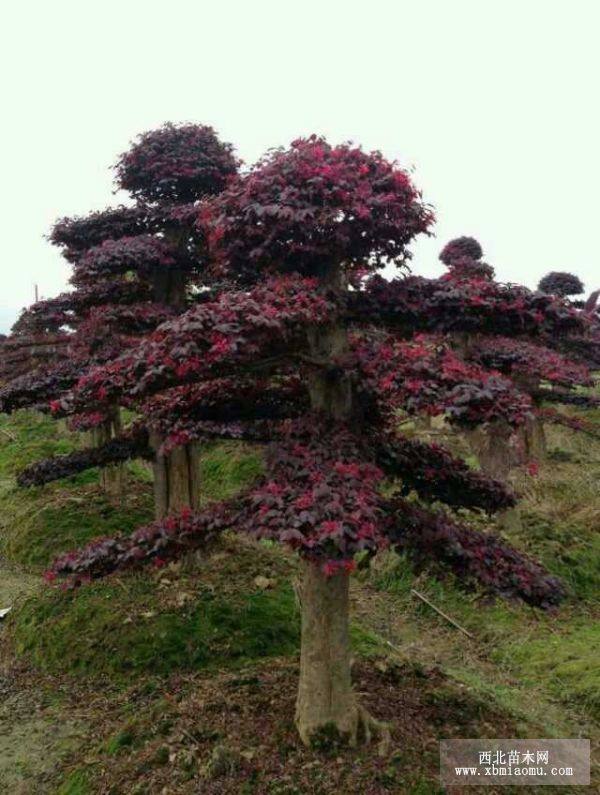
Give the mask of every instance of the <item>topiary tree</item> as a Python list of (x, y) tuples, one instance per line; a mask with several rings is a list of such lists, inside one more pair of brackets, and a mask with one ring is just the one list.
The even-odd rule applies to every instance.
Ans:
[[(231, 435), (266, 442), (265, 475), (244, 494), (196, 513), (186, 511), (141, 528), (129, 537), (102, 539), (56, 560), (47, 578), (66, 577), (72, 585), (125, 568), (151, 562), (158, 566), (195, 548), (205, 548), (226, 528), (288, 544), (301, 558), (302, 579), (299, 588), (302, 616), (300, 677), (295, 722), (305, 744), (332, 730), (352, 744), (376, 731), (385, 739), (386, 727), (369, 715), (352, 689), (349, 635), (349, 577), (356, 555), (391, 546), (404, 550), (419, 564), (453, 571), (464, 584), (478, 580), (491, 592), (520, 598), (541, 608), (557, 604), (565, 593), (557, 580), (499, 539), (472, 529), (452, 516), (454, 507), (493, 512), (514, 505), (515, 497), (500, 483), (473, 471), (443, 448), (403, 437), (394, 418), (397, 407), (451, 409), (467, 424), (495, 415), (512, 416), (528, 409), (501, 376), (483, 383), (481, 370), (456, 362), (451, 351), (427, 348), (429, 367), (419, 371), (417, 361), (425, 355), (415, 332), (449, 330), (459, 320), (452, 300), (461, 300), (461, 331), (517, 320), (523, 326), (577, 326), (576, 317), (549, 298), (495, 285), (484, 302), (467, 285), (457, 290), (442, 284), (443, 300), (429, 280), (364, 278), (391, 262), (402, 268), (415, 235), (429, 232), (434, 217), (405, 172), (382, 156), (350, 145), (334, 146), (314, 136), (273, 152), (201, 209), (201, 222), (208, 235), (213, 275), (240, 286), (212, 297), (165, 324), (108, 366), (95, 368), (82, 378), (67, 400), (70, 410), (94, 410), (113, 400), (132, 400), (162, 432), (165, 446), (185, 444), (206, 434)], [(445, 502), (446, 511), (434, 512), (425, 503)], [(383, 481), (391, 478), (397, 485), (383, 493)], [(430, 394), (421, 405), (421, 386)]]
[(560, 272), (552, 271), (545, 275), (540, 281), (538, 285), (538, 289), (543, 292), (564, 297), (583, 294), (584, 290), (584, 286), (580, 279), (575, 275), (567, 272)]
[(588, 367), (546, 346), (522, 340), (511, 339), (504, 337), (488, 337), (481, 340), (472, 353), (472, 359), (485, 366), (508, 375), (519, 390), (530, 396), (533, 406), (532, 417), (523, 425), (522, 434), (525, 460), (541, 460), (546, 454), (546, 443), (544, 421), (560, 422), (564, 415), (559, 412), (550, 413), (542, 407), (544, 402), (549, 399), (559, 403), (572, 404), (574, 399), (582, 404), (586, 402), (586, 396), (579, 393), (576, 388), (593, 386), (594, 381)]
[[(142, 293), (129, 281), (120, 285), (100, 281), (89, 289), (83, 289), (38, 302), (23, 312), (14, 327), (11, 340), (31, 339), (47, 354), (43, 360), (36, 359), (33, 367), (8, 381), (0, 391), (0, 404), (4, 412), (9, 413), (20, 408), (30, 408), (45, 411), (93, 365), (107, 362), (119, 355), (129, 346), (136, 343), (139, 337), (173, 315), (169, 308), (150, 303), (136, 303)], [(94, 446), (101, 446), (122, 432), (118, 403), (94, 412), (81, 412), (69, 418), (70, 429), (90, 432)], [(100, 483), (109, 496), (120, 498), (123, 486), (121, 466), (108, 466), (101, 470)], [(112, 304), (99, 303), (109, 298), (114, 299)]]
[(451, 240), (440, 252), (439, 258), (448, 268), (448, 276), (452, 278), (492, 279), (494, 275), (494, 268), (482, 261), (483, 250), (480, 244), (475, 238), (464, 236)]
[[(144, 134), (117, 160), (117, 186), (130, 192), (137, 202), (134, 206), (112, 208), (83, 217), (63, 218), (56, 223), (49, 238), (73, 265), (71, 281), (76, 290), (30, 308), (25, 314), (28, 324), (38, 324), (49, 317), (73, 332), (69, 339), (70, 366), (59, 380), (46, 370), (37, 373), (37, 381), (10, 384), (2, 397), (5, 411), (12, 405), (29, 405), (49, 400), (56, 414), (61, 415), (61, 394), (82, 378), (91, 366), (112, 361), (141, 337), (203, 296), (199, 289), (207, 287), (205, 235), (195, 225), (200, 202), (221, 190), (236, 173), (238, 165), (230, 145), (220, 141), (212, 128), (203, 125), (167, 125)], [(118, 399), (109, 406), (70, 415), (70, 423), (78, 428), (93, 427), (95, 447), (68, 458), (46, 462), (22, 474), (21, 483), (48, 481), (72, 471), (81, 471), (87, 459), (91, 468), (115, 455), (115, 461), (123, 461), (123, 451), (154, 448), (154, 478), (157, 516), (197, 504), (199, 497), (197, 446), (193, 444), (164, 453), (160, 436), (152, 432), (144, 445), (132, 444), (128, 434), (115, 445), (111, 440), (122, 435)], [(120, 468), (109, 468), (102, 475), (103, 480), (121, 472)]]
[[(542, 383), (555, 385), (562, 389), (553, 396), (569, 392), (579, 386), (589, 386), (593, 382), (588, 368), (566, 357), (559, 352), (565, 338), (564, 324), (553, 323), (530, 329), (515, 327), (510, 336), (500, 333), (500, 328), (491, 328), (482, 333), (456, 333), (452, 335), (453, 344), (464, 358), (510, 377), (516, 386), (532, 399), (532, 413), (522, 424), (519, 432), (524, 444), (524, 453), (526, 460), (542, 458), (545, 451), (545, 438), (542, 417), (548, 419), (549, 415), (540, 411), (544, 393)], [(480, 261), (483, 254), (481, 246), (472, 238), (463, 237), (450, 242), (443, 248), (440, 258), (448, 267), (448, 272), (440, 279), (461, 290), (466, 284), (475, 296), (480, 291), (482, 301), (495, 290), (493, 269)], [(480, 428), (471, 435), (471, 441), (485, 470), (494, 477), (507, 478), (513, 460), (522, 463), (522, 457), (513, 449), (514, 429), (505, 420), (489, 423), (485, 433)], [(572, 316), (572, 308), (560, 298), (554, 302), (557, 312), (561, 306), (567, 317)], [(523, 300), (530, 304), (533, 296), (524, 291)], [(538, 338), (535, 342), (525, 339), (526, 336)], [(553, 420), (558, 421), (561, 415), (556, 414)], [(519, 334), (521, 338), (515, 339), (514, 334)]]

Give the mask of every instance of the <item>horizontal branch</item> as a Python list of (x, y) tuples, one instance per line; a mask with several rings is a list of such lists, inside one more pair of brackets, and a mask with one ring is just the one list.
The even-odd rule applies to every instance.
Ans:
[(134, 458), (152, 457), (152, 453), (148, 445), (147, 435), (145, 431), (137, 429), (134, 433), (115, 438), (97, 447), (78, 450), (66, 455), (52, 457), (35, 463), (21, 470), (17, 475), (17, 484), (22, 487), (39, 486), (96, 467), (104, 467)]

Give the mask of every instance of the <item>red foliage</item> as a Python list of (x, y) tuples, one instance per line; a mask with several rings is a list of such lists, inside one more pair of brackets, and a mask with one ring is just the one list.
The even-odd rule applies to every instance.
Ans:
[(481, 246), (478, 241), (471, 237), (460, 237), (449, 242), (440, 253), (439, 258), (448, 268), (448, 272), (442, 279), (485, 279), (490, 280), (494, 278), (494, 268), (481, 260), (483, 253)]
[(554, 409), (550, 408), (541, 408), (536, 411), (536, 414), (541, 420), (566, 427), (576, 431), (585, 433), (596, 438), (600, 438), (600, 429), (597, 424), (591, 422), (583, 418), (565, 414)]
[(0, 412), (9, 413), (22, 408), (33, 407), (39, 408), (41, 404), (48, 410), (50, 401), (63, 392), (71, 388), (77, 381), (81, 373), (80, 363), (71, 360), (67, 360), (52, 366), (40, 366), (18, 377), (14, 377), (6, 384), (0, 388)]
[(336, 428), (330, 431), (319, 425), (319, 433), (315, 433), (315, 426), (308, 423), (301, 426), (293, 426), (284, 441), (272, 445), (267, 452), (267, 478), (249, 497), (252, 508), (244, 524), (247, 531), (259, 537), (283, 541), (309, 558), (325, 562), (350, 561), (355, 553), (362, 550), (373, 550), (386, 545), (382, 498), (379, 489), (384, 473), (365, 455), (364, 442), (343, 428)]
[(141, 529), (128, 538), (100, 539), (81, 550), (61, 557), (53, 565), (48, 578), (51, 582), (56, 575), (67, 576), (72, 585), (107, 574), (114, 570), (177, 557), (191, 549), (205, 546), (225, 528), (233, 528), (256, 536), (286, 542), (307, 558), (318, 560), (327, 574), (334, 574), (340, 570), (351, 571), (354, 566), (353, 555), (360, 550), (374, 551), (390, 543), (402, 550), (407, 550), (421, 564), (433, 560), (451, 570), (465, 581), (479, 580), (493, 593), (519, 597), (534, 605), (546, 607), (556, 604), (563, 595), (560, 583), (523, 555), (497, 539), (457, 524), (442, 514), (434, 514), (398, 498), (388, 501), (381, 494), (382, 471), (370, 461), (364, 439), (359, 439), (342, 426), (328, 430), (318, 424), (319, 434), (314, 433), (315, 426), (305, 422), (290, 427), (283, 442), (274, 443), (267, 454), (267, 473), (264, 479), (246, 495), (230, 503), (218, 504), (197, 515), (188, 513), (174, 516)]
[(160, 128), (141, 134), (128, 151), (122, 154), (116, 166), (118, 186), (128, 191), (135, 197), (152, 202), (174, 201), (179, 203), (192, 202), (200, 198), (220, 192), (237, 172), (238, 164), (231, 145), (220, 141), (212, 127), (192, 124), (175, 125), (167, 123)]
[(405, 551), (421, 567), (439, 566), (454, 573), (462, 583), (477, 582), (489, 591), (507, 597), (516, 597), (535, 607), (548, 608), (556, 606), (565, 597), (565, 590), (559, 579), (549, 575), (541, 566), (494, 535), (485, 534), (463, 524), (457, 523), (444, 514), (431, 512), (404, 500), (397, 500), (394, 504), (394, 529), (390, 534), (394, 546), (401, 551)]
[(422, 202), (407, 173), (385, 159), (379, 152), (367, 153), (352, 145), (331, 146), (324, 139), (314, 136), (294, 141), (288, 149), (274, 149), (246, 175), (205, 206), (201, 218), (208, 231), (208, 238), (217, 273), (250, 283), (266, 273), (297, 272), (305, 276), (321, 275), (329, 263), (342, 263), (347, 272), (372, 271), (389, 261), (400, 265), (407, 256), (406, 246), (416, 234), (427, 231), (433, 222), (433, 213)]
[(456, 260), (468, 259), (473, 260), (480, 260), (483, 255), (483, 250), (479, 242), (473, 237), (464, 236), (451, 240), (442, 250), (438, 258), (447, 266), (451, 266)]
[[(138, 198), (155, 204), (142, 221), (150, 224), (142, 234), (111, 239), (114, 224), (140, 221), (134, 213), (99, 219), (63, 234), (62, 244), (80, 250), (73, 283), (83, 286), (131, 273), (144, 284), (152, 273), (177, 269), (231, 280), (198, 295), (195, 306), (145, 333), (164, 318), (163, 308), (135, 303), (86, 311), (77, 322), (78, 345), (86, 348), (85, 369), (71, 395), (61, 397), (52, 405), (55, 412), (93, 417), (115, 404), (130, 405), (142, 414), (144, 426), (164, 439), (164, 448), (213, 435), (268, 440), (265, 476), (233, 502), (152, 524), (128, 538), (104, 539), (57, 561), (52, 572), (79, 580), (148, 561), (162, 562), (210, 541), (226, 527), (287, 543), (331, 574), (352, 569), (357, 551), (372, 552), (391, 543), (412, 549), (416, 560), (432, 557), (467, 581), (478, 579), (491, 591), (518, 596), (541, 607), (556, 603), (562, 594), (556, 582), (515, 550), (401, 499), (383, 496), (384, 477), (401, 478), (393, 485), (404, 495), (415, 492), (419, 499), (490, 512), (512, 506), (515, 497), (503, 485), (470, 470), (446, 450), (395, 436), (392, 421), (395, 410), (447, 414), (453, 422), (469, 427), (500, 419), (519, 426), (531, 405), (502, 375), (463, 362), (440, 340), (413, 339), (416, 331), (498, 333), (508, 336), (586, 333), (580, 312), (565, 300), (493, 282), (475, 241), (455, 243), (448, 260), (453, 273), (436, 280), (411, 278), (386, 282), (372, 274), (386, 264), (403, 265), (410, 255), (406, 248), (416, 234), (428, 232), (434, 218), (405, 172), (379, 154), (348, 145), (334, 146), (317, 137), (295, 141), (288, 150), (275, 150), (239, 179), (231, 148), (218, 142), (209, 128), (167, 126), (143, 136), (117, 166), (120, 183)], [(354, 412), (345, 425), (311, 411), (318, 383), (321, 396), (343, 383), (352, 394)], [(89, 453), (32, 468), (22, 478), (37, 483), (96, 461)], [(96, 456), (125, 455), (132, 448), (117, 445)], [(186, 227), (197, 213), (201, 221), (196, 241)], [(175, 240), (167, 223), (183, 225), (176, 247), (164, 239)], [(98, 246), (88, 246), (103, 224), (107, 236)], [(95, 344), (84, 345), (82, 330), (88, 330)]]
[(408, 494), (413, 490), (424, 500), (439, 501), (456, 508), (463, 507), (482, 510), (492, 513), (511, 507), (516, 504), (516, 496), (502, 484), (472, 469), (441, 446), (434, 443), (427, 443), (397, 435), (393, 436), (389, 434), (377, 439), (376, 462), (387, 475), (401, 479), (401, 493)]
[(254, 366), (262, 361), (267, 366), (274, 357), (289, 357), (305, 346), (306, 330), (310, 325), (324, 323), (336, 316), (336, 304), (331, 298), (316, 291), (316, 281), (295, 277), (287, 277), (268, 281), (246, 292), (221, 293), (215, 300), (198, 305), (174, 320), (164, 324), (133, 350), (110, 364), (93, 370), (81, 379), (76, 389), (72, 406), (77, 409), (129, 394), (138, 398), (178, 384), (226, 375), (234, 371), (242, 374), (244, 366)]
[(37, 370), (61, 365), (67, 356), (70, 339), (70, 335), (59, 332), (45, 335), (27, 333), (11, 335), (3, 339), (0, 350), (0, 381), (5, 384), (4, 388), (10, 387), (10, 382), (14, 379), (20, 379)]
[(108, 240), (114, 240), (126, 237), (141, 235), (154, 230), (153, 219), (148, 208), (143, 205), (129, 207), (120, 206), (90, 213), (86, 216), (65, 217), (60, 219), (54, 224), (49, 239), (55, 245), (63, 247), (63, 252), (67, 260), (74, 263), (83, 252)]
[(172, 558), (180, 557), (190, 550), (206, 546), (228, 528), (235, 525), (236, 503), (216, 503), (195, 516), (187, 510), (178, 515), (172, 515), (136, 530), (130, 537), (112, 537), (97, 539), (80, 550), (68, 553), (55, 560), (51, 568), (46, 574), (47, 581), (52, 582), (59, 576), (66, 577), (69, 585), (74, 586), (109, 574), (118, 569), (132, 568), (149, 562), (159, 565)]
[(209, 380), (196, 384), (168, 389), (143, 402), (138, 408), (149, 428), (164, 437), (164, 450), (206, 437), (245, 438), (269, 440), (278, 434), (278, 421), (303, 415), (309, 410), (308, 394), (300, 378), (296, 375), (279, 375), (276, 380), (263, 377)]
[(576, 275), (566, 272), (551, 272), (542, 278), (538, 286), (539, 291), (564, 297), (583, 293), (584, 287), (581, 281)]
[(440, 415), (445, 413), (451, 422), (464, 427), (475, 427), (484, 423), (501, 419), (516, 427), (524, 423), (532, 409), (531, 400), (516, 390), (512, 382), (495, 372), (464, 362), (446, 345), (434, 338), (419, 337), (410, 342), (400, 342), (386, 336), (378, 343), (356, 339), (356, 352), (362, 377), (359, 388), (374, 397), (384, 417), (400, 408), (412, 414)]
[(581, 409), (591, 409), (600, 406), (600, 398), (593, 395), (559, 389), (549, 389), (541, 388), (532, 392), (532, 396), (537, 403), (550, 402), (575, 406)]
[(582, 315), (565, 300), (548, 295), (533, 292), (524, 287), (502, 284), (486, 279), (428, 279), (414, 276), (387, 281), (376, 275), (366, 283), (364, 290), (349, 295), (352, 315), (356, 322), (370, 324), (377, 323), (408, 337), (419, 331), (438, 332), (473, 332), (511, 337), (525, 335), (540, 337), (547, 335), (558, 337), (586, 329), (586, 322)]
[(70, 476), (93, 467), (104, 467), (110, 464), (122, 462), (131, 458), (150, 457), (151, 453), (148, 447), (147, 434), (143, 428), (134, 427), (126, 434), (110, 440), (104, 444), (96, 447), (75, 451), (69, 454), (51, 457), (42, 461), (30, 465), (19, 472), (17, 476), (17, 481), (20, 486), (38, 486), (61, 478)]
[(159, 238), (147, 235), (135, 236), (106, 241), (88, 250), (76, 264), (71, 281), (74, 285), (83, 285), (92, 283), (99, 278), (111, 277), (116, 274), (124, 274), (130, 272), (148, 275), (156, 268), (168, 268), (181, 267), (185, 264), (179, 260), (173, 247)]
[(473, 354), (478, 362), (512, 376), (523, 376), (534, 379), (537, 383), (541, 379), (559, 385), (568, 387), (578, 385), (590, 386), (593, 382), (589, 369), (584, 365), (580, 364), (549, 348), (522, 340), (518, 340), (497, 336), (479, 340)]

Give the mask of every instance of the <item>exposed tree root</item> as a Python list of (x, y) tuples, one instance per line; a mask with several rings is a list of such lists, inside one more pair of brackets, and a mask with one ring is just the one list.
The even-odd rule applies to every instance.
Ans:
[(365, 744), (370, 744), (374, 735), (379, 736), (378, 751), (379, 756), (383, 757), (387, 755), (391, 742), (391, 736), (390, 725), (373, 717), (365, 707), (359, 704), (358, 707), (359, 732), (362, 734)]

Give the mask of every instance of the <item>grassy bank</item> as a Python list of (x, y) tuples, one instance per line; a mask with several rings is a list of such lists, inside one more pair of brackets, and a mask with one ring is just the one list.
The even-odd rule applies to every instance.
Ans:
[[(23, 413), (0, 421), (0, 549), (4, 600), (20, 594), (2, 632), (3, 675), (13, 696), (0, 708), (0, 722), (10, 753), (0, 760), (0, 782), (18, 793), (17, 784), (39, 793), (90, 795), (97, 792), (154, 793), (169, 785), (175, 793), (203, 791), (224, 793), (395, 792), (422, 795), (437, 793), (437, 742), (440, 737), (493, 736), (592, 736), (600, 708), (599, 596), (600, 444), (563, 430), (550, 430), (550, 455), (537, 478), (521, 479), (523, 524), (510, 540), (537, 557), (566, 581), (570, 594), (566, 604), (557, 614), (543, 614), (518, 604), (485, 601), (480, 594), (466, 594), (451, 580), (441, 583), (425, 574), (416, 575), (406, 560), (387, 556), (372, 572), (354, 579), (352, 593), (357, 686), (374, 713), (392, 724), (393, 750), (383, 761), (371, 750), (321, 749), (317, 754), (297, 747), (293, 724), (293, 705), (299, 638), (299, 614), (291, 584), (296, 561), (279, 548), (226, 536), (216, 550), (161, 569), (112, 577), (72, 593), (41, 586), (40, 574), (55, 555), (95, 537), (129, 531), (152, 518), (151, 486), (147, 470), (136, 462), (128, 467), (128, 487), (122, 505), (113, 505), (100, 493), (96, 471), (23, 492), (14, 485), (14, 471), (43, 455), (69, 452), (82, 440), (43, 416)], [(205, 500), (229, 497), (257, 476), (262, 467), (258, 451), (235, 443), (207, 446), (201, 460)], [(470, 639), (414, 596), (417, 589), (471, 634)], [(230, 773), (218, 773), (218, 759), (224, 748), (232, 757)], [(280, 790), (271, 782), (284, 778)]]

